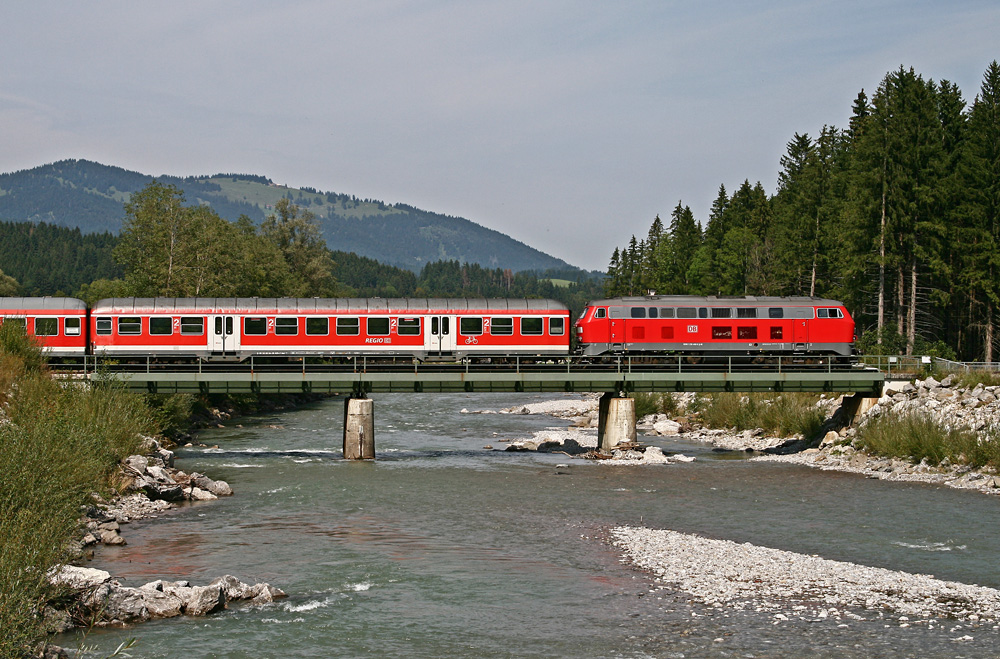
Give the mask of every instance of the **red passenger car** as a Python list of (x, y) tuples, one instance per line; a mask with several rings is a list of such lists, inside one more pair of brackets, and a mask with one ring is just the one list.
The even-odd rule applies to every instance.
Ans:
[(118, 298), (99, 301), (91, 311), (91, 339), (95, 355), (200, 357), (206, 359), (244, 359), (252, 355), (338, 356), (351, 355), (411, 355), (420, 359), (436, 356), (455, 357), (510, 354), (565, 355), (569, 350), (569, 311), (563, 304), (549, 300), (514, 299), (252, 298)]
[(575, 325), (577, 339), (584, 355), (597, 355), (611, 353), (658, 352), (705, 355), (808, 354), (850, 356), (853, 352), (855, 323), (841, 303), (833, 300), (804, 297), (744, 297), (649, 296), (645, 297), (623, 297), (591, 301)]
[(49, 297), (0, 297), (0, 323), (16, 323), (23, 327), (28, 335), (35, 337), (51, 356), (57, 357), (83, 355), (86, 350), (86, 324), (87, 308), (83, 301), (71, 298)]

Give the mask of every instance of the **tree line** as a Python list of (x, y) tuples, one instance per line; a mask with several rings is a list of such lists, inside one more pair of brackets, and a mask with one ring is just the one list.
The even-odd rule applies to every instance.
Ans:
[[(175, 185), (154, 181), (132, 196), (124, 206), (125, 218), (121, 234), (83, 234), (78, 230), (43, 223), (0, 223), (0, 272), (0, 295), (71, 295), (92, 303), (103, 298), (128, 296), (147, 297), (521, 297), (558, 299), (575, 311), (581, 311), (587, 301), (602, 294), (600, 279), (576, 270), (520, 271), (445, 260), (426, 264), (419, 274), (350, 252), (328, 250), (314, 215), (285, 197), (277, 202), (273, 213), (258, 226), (246, 215), (231, 223), (209, 206), (188, 206), (183, 192)], [(555, 286), (553, 279), (569, 280), (569, 285)]]
[(986, 70), (979, 93), (969, 105), (956, 85), (946, 80), (937, 83), (903, 67), (886, 75), (870, 99), (863, 89), (856, 97), (848, 127), (823, 126), (816, 137), (795, 133), (781, 159), (776, 193), (769, 197), (759, 183), (744, 182), (731, 194), (721, 185), (704, 224), (696, 221), (689, 207), (678, 201), (665, 225), (657, 215), (646, 236), (615, 249), (610, 259), (606, 291), (610, 295), (668, 294), (825, 296), (843, 301), (857, 321), (860, 349), (891, 353), (932, 352), (994, 362), (997, 356), (997, 324), (1000, 319), (1000, 104), (1000, 67), (995, 60)]

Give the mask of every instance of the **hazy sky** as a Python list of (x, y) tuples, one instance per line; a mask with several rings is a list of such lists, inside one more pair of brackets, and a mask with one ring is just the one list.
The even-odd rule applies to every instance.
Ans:
[(612, 249), (645, 232), (657, 213), (665, 220), (680, 200), (703, 222), (721, 183), (731, 192), (746, 178), (774, 192), (780, 157), (795, 132), (816, 135), (824, 124), (845, 126), (858, 91), (873, 92), (886, 73), (902, 65), (934, 80), (951, 79), (970, 103), (977, 94), (987, 65), (1000, 57), (1000, 3), (989, 1), (809, 1), (735, 2), (498, 0), (207, 2), (7, 2), (0, 16), (0, 173), (25, 169), (67, 158), (88, 159), (150, 174), (188, 175), (237, 172), (266, 175), (278, 183), (356, 195), (466, 217), (582, 267), (605, 269)]

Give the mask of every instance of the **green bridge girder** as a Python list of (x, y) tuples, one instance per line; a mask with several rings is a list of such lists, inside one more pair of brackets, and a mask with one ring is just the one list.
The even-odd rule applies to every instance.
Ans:
[(427, 366), (401, 365), (388, 368), (349, 368), (331, 371), (308, 368), (281, 370), (234, 365), (218, 369), (184, 367), (175, 369), (156, 367), (126, 371), (102, 369), (68, 374), (64, 377), (122, 383), (129, 391), (147, 393), (296, 393), (308, 392), (344, 394), (395, 393), (553, 392), (846, 392), (881, 395), (885, 375), (874, 368), (820, 366), (791, 368), (698, 370), (689, 365), (676, 369), (625, 363), (601, 369), (572, 363), (552, 363), (504, 368), (476, 368), (460, 364)]

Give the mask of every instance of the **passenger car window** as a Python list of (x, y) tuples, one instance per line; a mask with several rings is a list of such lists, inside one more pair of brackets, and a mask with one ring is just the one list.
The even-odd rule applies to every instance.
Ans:
[(35, 319), (35, 327), (34, 334), (37, 336), (56, 336), (59, 332), (59, 319), (55, 317), (39, 317)]
[(400, 318), (398, 321), (398, 334), (402, 336), (413, 336), (420, 335), (421, 329), (421, 318)]
[(336, 335), (358, 335), (360, 326), (359, 323), (359, 319), (355, 317), (344, 317), (336, 319)]
[(496, 317), (498, 318), (493, 318), (490, 327), (490, 335), (513, 335), (513, 318), (509, 317)]
[[(248, 317), (244, 319), (244, 334), (252, 336), (262, 336), (267, 334), (267, 325), (266, 318), (261, 317), (255, 318)], [(215, 332), (219, 333), (219, 328), (217, 327)]]

